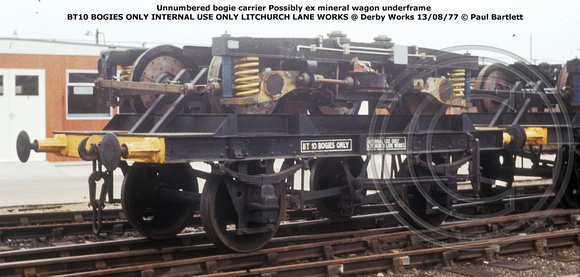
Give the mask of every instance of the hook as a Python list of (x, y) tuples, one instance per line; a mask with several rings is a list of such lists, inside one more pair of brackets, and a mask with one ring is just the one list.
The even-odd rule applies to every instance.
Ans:
[(86, 161), (94, 161), (98, 159), (98, 150), (97, 150), (95, 145), (93, 144), (92, 143), (88, 151), (86, 149), (86, 145), (89, 138), (88, 136), (81, 140), (81, 141), (78, 146), (78, 153), (80, 158)]

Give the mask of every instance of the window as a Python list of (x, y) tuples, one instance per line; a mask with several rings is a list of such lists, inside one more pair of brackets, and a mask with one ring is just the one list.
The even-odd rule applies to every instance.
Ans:
[(4, 95), (3, 94), (3, 90), (4, 86), (3, 81), (3, 75), (0, 75), (0, 96)]
[(38, 96), (39, 94), (39, 80), (38, 76), (17, 75), (15, 76), (16, 88), (15, 95), (20, 96)]
[(106, 93), (93, 94), (94, 80), (98, 77), (98, 73), (95, 71), (85, 71), (71, 70), (67, 72), (67, 117), (72, 118), (110, 118), (112, 109), (107, 105), (108, 97)]

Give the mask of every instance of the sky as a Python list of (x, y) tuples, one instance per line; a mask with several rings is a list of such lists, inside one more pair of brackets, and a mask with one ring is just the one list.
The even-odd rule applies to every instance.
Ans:
[[(95, 43), (98, 29), (99, 43), (108, 45), (150, 47), (161, 44), (186, 45), (211, 45), (211, 39), (226, 32), (234, 36), (269, 37), (314, 37), (339, 30), (348, 35), (353, 41), (370, 42), (378, 35), (388, 35), (396, 44), (441, 49), (466, 45), (501, 49), (529, 62), (563, 63), (580, 55), (580, 1), (572, 0), (550, 1), (534, 0), (470, 1), (466, 0), (426, 1), (407, 0), (323, 1), (283, 0), (279, 1), (247, 0), (214, 1), (208, 0), (162, 0), (122, 1), (23, 0), (19, 1), (4, 1), (0, 27), (0, 38), (41, 39), (85, 43)], [(181, 14), (189, 14), (196, 18), (199, 14), (213, 15), (212, 20), (152, 20), (152, 14)], [(255, 13), (266, 14), (290, 14), (291, 20), (242, 20), (242, 16)], [(181, 5), (210, 7), (210, 11), (172, 12), (156, 10), (158, 6), (176, 6)], [(428, 6), (432, 9), (426, 12), (403, 11), (393, 12), (381, 10), (383, 6), (406, 6), (406, 4)], [(348, 12), (333, 12), (305, 11), (307, 6), (343, 5), (350, 4)], [(300, 5), (302, 12), (280, 11), (269, 11), (269, 5), (285, 8), (291, 5)], [(240, 6), (266, 6), (266, 12), (239, 12)], [(511, 14), (523, 20), (490, 20), (493, 14), (500, 15)], [(379, 6), (380, 11), (353, 11), (356, 5)], [(93, 14), (122, 16), (123, 20), (92, 19)], [(315, 20), (295, 20), (291, 18), (298, 14), (314, 14)], [(420, 20), (420, 16), (434, 17), (448, 14), (447, 20)], [(318, 15), (337, 14), (335, 20), (318, 20)], [(388, 20), (388, 14), (414, 17), (410, 19)], [(235, 7), (236, 11), (214, 11), (214, 6)], [(221, 15), (238, 16), (235, 20), (217, 20)], [(471, 15), (476, 15), (483, 19), (487, 16), (487, 20), (474, 20)], [(141, 20), (133, 20), (133, 15), (141, 16)], [(475, 47), (458, 47), (466, 51)], [(351, 18), (354, 13), (358, 17), (356, 21)], [(460, 19), (464, 13), (468, 20)], [(77, 20), (70, 19), (76, 13)], [(491, 58), (499, 53), (490, 53)], [(78, 20), (86, 16), (88, 20)], [(386, 16), (384, 21), (379, 16)]]

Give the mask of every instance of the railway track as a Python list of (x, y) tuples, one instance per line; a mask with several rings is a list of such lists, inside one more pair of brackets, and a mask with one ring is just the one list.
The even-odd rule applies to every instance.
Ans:
[[(74, 211), (29, 212), (0, 215), (0, 245), (10, 240), (46, 237), (58, 240), (68, 236), (81, 236), (93, 233), (92, 219), (94, 214), (89, 210), (78, 210)], [(103, 215), (102, 234), (108, 234), (121, 235), (135, 230), (127, 221), (123, 209), (103, 209)], [(519, 187), (515, 198), (519, 209), (533, 206), (538, 197), (545, 197), (546, 184), (535, 184), (535, 185)], [(459, 212), (471, 214), (485, 207), (487, 212), (492, 212), (503, 209), (510, 200), (506, 199), (493, 203), (486, 203), (475, 206), (471, 205), (457, 204), (455, 209)], [(322, 215), (314, 208), (307, 208), (302, 210), (288, 210), (287, 214), (290, 221), (319, 219)], [(372, 206), (365, 206), (360, 209), (360, 214), (385, 213), (392, 210), (382, 204)], [(199, 216), (194, 216), (188, 226), (194, 228), (200, 228), (202, 224)], [(391, 219), (385, 224), (392, 226), (399, 223)], [(34, 207), (29, 210), (42, 209), (47, 207)], [(465, 189), (462, 193), (469, 193)], [(281, 232), (289, 232), (287, 229)]]
[(212, 276), (267, 276), (274, 273), (278, 276), (310, 276), (369, 273), (387, 270), (400, 271), (406, 266), (414, 266), (424, 263), (438, 263), (449, 264), (455, 261), (526, 251), (543, 251), (548, 248), (570, 246), (577, 243), (580, 229), (576, 227), (580, 217), (580, 210), (554, 210), (521, 215), (506, 216), (472, 222), (452, 223), (433, 230), (410, 231), (400, 227), (312, 234), (294, 235), (274, 238), (263, 250), (244, 254), (224, 254), (209, 243), (203, 233), (182, 235), (167, 241), (154, 241), (146, 239), (137, 239), (60, 247), (55, 247), (0, 253), (0, 276), (37, 276), (54, 275), (87, 276), (150, 276), (167, 274), (181, 276), (185, 275), (208, 274)]
[[(52, 241), (61, 241), (68, 237), (74, 236), (85, 237), (93, 233), (92, 216), (92, 211), (86, 210), (77, 211), (24, 213), (0, 215), (0, 246), (4, 245), (3, 250), (24, 248), (18, 243), (13, 242), (24, 239), (33, 239), (42, 238), (43, 243), (50, 245)], [(309, 234), (331, 230), (350, 230), (354, 227), (365, 229), (389, 226), (398, 226), (399, 222), (391, 214), (384, 215), (392, 210), (388, 207), (381, 205), (365, 206), (359, 211), (361, 215), (383, 213), (373, 217), (357, 217), (355, 222), (348, 220), (332, 222), (333, 226), (328, 226), (325, 221), (317, 221), (306, 224), (285, 224), (280, 229), (277, 236), (286, 235)], [(123, 238), (123, 234), (127, 233), (130, 238), (135, 230), (127, 221), (122, 209), (104, 209), (102, 231), (103, 237)], [(517, 208), (527, 211), (526, 207), (530, 207), (534, 205), (538, 195), (542, 196), (547, 186), (543, 184), (530, 186), (525, 186), (518, 189), (519, 201), (517, 201)], [(320, 214), (314, 207), (302, 210), (289, 210), (287, 213), (289, 222), (311, 220), (320, 218)], [(506, 201), (501, 201), (497, 203), (490, 203), (476, 207), (457, 204), (457, 212), (473, 213), (484, 208), (490, 213), (506, 208)], [(202, 225), (199, 215), (193, 217), (189, 225), (194, 230), (199, 230)], [(95, 238), (94, 241), (99, 241), (103, 238)], [(79, 242), (85, 242), (84, 238)]]
[[(85, 211), (55, 212), (32, 213), (0, 215), (0, 241), (3, 242), (8, 240), (32, 238), (43, 237), (49, 237), (57, 239), (61, 239), (65, 236), (78, 235), (84, 235), (92, 233), (92, 211)], [(121, 209), (103, 210), (103, 232), (119, 234), (133, 230), (126, 220)]]
[[(92, 211), (72, 211), (68, 212), (56, 212), (24, 214), (0, 215), (0, 242), (5, 242), (13, 240), (36, 238), (49, 238), (57, 240), (63, 239), (66, 236), (83, 236), (93, 233), (92, 224)], [(136, 231), (127, 221), (121, 208), (103, 211), (104, 218), (101, 235), (106, 236), (109, 234), (120, 236), (127, 232)], [(311, 220), (321, 217), (316, 209), (306, 209), (288, 211), (289, 220)], [(389, 211), (387, 207), (383, 206), (368, 206), (361, 210), (362, 214), (384, 213)], [(289, 234), (292, 233), (304, 232), (307, 225), (301, 227), (297, 227), (293, 225), (287, 225), (288, 227), (281, 232)], [(195, 215), (188, 226), (192, 228), (200, 228), (202, 224), (199, 215)], [(374, 219), (376, 222), (370, 223), (356, 222), (362, 226), (377, 226), (377, 224), (383, 224), (384, 220)], [(399, 224), (395, 221), (392, 219), (390, 225), (394, 225)], [(385, 215), (380, 215), (376, 218), (383, 218)]]
[[(366, 256), (382, 255), (394, 249), (417, 248), (422, 244), (420, 238), (400, 227), (394, 213), (389, 213), (388, 206), (365, 206), (361, 211), (361, 216), (340, 220), (315, 220), (321, 216), (316, 209), (294, 210), (288, 212), (290, 222), (280, 226), (275, 238), (265, 250), (250, 254), (225, 255), (212, 245), (205, 234), (199, 232), (180, 235), (176, 239), (159, 241), (137, 238), (116, 237), (124, 240), (85, 244), (58, 246), (59, 242), (51, 245), (51, 240), (61, 241), (65, 236), (85, 236), (92, 232), (92, 211), (82, 211), (14, 214), (0, 216), (0, 237), (3, 243), (12, 239), (34, 238), (52, 246), (28, 250), (16, 250), (0, 252), (0, 276), (38, 276), (68, 274), (84, 274), (88, 276), (107, 274), (111, 276), (124, 275), (128, 276), (170, 273), (187, 274), (239, 274), (244, 271), (255, 273), (258, 267), (262, 275), (280, 271), (282, 277), (288, 271), (289, 276), (299, 273), (289, 264), (307, 261), (308, 267), (313, 267), (312, 272), (320, 272), (321, 266), (326, 264), (326, 272), (331, 276), (338, 272), (359, 273), (349, 268), (359, 263), (355, 260), (345, 262), (348, 268), (345, 272), (345, 265), (337, 266), (331, 262), (343, 256), (348, 257), (362, 253)], [(525, 227), (539, 229), (568, 224), (575, 225), (579, 211), (559, 211), (540, 224), (534, 221), (521, 222), (521, 215), (516, 215), (486, 222), (464, 223), (451, 221), (439, 229), (460, 236), (483, 234)], [(535, 204), (536, 196), (545, 195), (546, 184), (519, 187), (514, 201), (501, 201), (477, 207), (457, 205), (457, 211), (466, 212), (483, 208), (490, 212), (506, 208), (506, 203), (515, 203), (524, 211)], [(104, 210), (103, 233), (119, 235), (133, 230), (120, 209)], [(445, 237), (432, 232), (422, 239), (441, 241)], [(195, 216), (189, 226), (196, 228), (201, 226), (200, 218)], [(320, 260), (330, 262), (317, 265), (310, 260)], [(392, 264), (389, 270), (401, 270)], [(296, 252), (299, 254), (284, 254), (284, 251)], [(230, 256), (236, 260), (229, 261)], [(389, 238), (381, 238), (388, 234)]]

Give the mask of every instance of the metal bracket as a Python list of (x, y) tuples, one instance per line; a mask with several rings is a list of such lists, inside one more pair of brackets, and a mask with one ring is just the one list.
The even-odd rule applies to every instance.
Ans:
[(224, 164), (220, 164), (220, 171), (240, 181), (249, 185), (258, 186), (275, 183), (285, 179), (292, 175), (304, 166), (302, 162), (297, 164), (289, 167), (277, 173), (267, 174), (249, 175), (238, 172), (227, 168)]
[(473, 194), (474, 198), (478, 198), (478, 192), (480, 191), (482, 178), (481, 172), (480, 149), (480, 143), (479, 139), (471, 137), (472, 141), (471, 154), (472, 160), (470, 164), (470, 170), (469, 168), (471, 178), (471, 182), (473, 190)]

